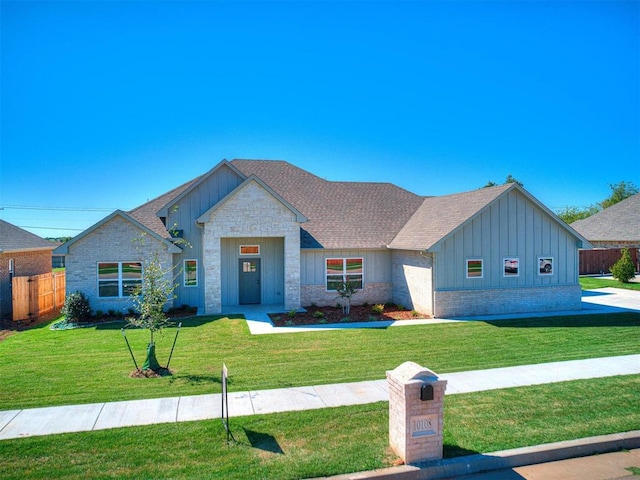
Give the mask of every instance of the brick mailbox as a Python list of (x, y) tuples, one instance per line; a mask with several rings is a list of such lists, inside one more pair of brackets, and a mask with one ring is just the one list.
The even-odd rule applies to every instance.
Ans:
[(389, 389), (389, 435), (390, 445), (406, 464), (430, 460), (443, 459), (443, 408), (446, 380), (440, 380), (434, 372), (413, 362), (405, 362), (394, 370), (387, 372), (387, 377)]

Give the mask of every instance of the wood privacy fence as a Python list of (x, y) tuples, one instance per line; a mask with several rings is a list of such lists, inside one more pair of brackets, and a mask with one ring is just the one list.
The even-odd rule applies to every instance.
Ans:
[(44, 274), (26, 277), (14, 277), (12, 280), (12, 295), (13, 317), (13, 321), (26, 320), (33, 321), (46, 314), (60, 309), (64, 305), (66, 294), (66, 276), (64, 271)]
[[(615, 264), (622, 256), (622, 248), (609, 248), (605, 249), (579, 250), (579, 271), (580, 275), (594, 274), (598, 274), (602, 273), (606, 274), (610, 273), (609, 268)], [(637, 272), (639, 268), (638, 263), (638, 248), (629, 248), (632, 260), (636, 268)]]

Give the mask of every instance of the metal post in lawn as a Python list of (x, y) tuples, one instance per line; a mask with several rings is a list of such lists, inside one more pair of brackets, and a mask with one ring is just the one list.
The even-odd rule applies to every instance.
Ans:
[(174, 350), (177, 339), (182, 323), (180, 322), (177, 328), (176, 334), (174, 340), (172, 347), (167, 363), (166, 369), (167, 369), (168, 371), (170, 362)]
[(133, 353), (127, 338), (126, 335), (124, 328), (122, 328), (121, 331), (126, 343), (131, 355), (133, 361), (137, 371), (139, 368), (136, 361)]
[(231, 439), (235, 441), (230, 429), (228, 417), (229, 417), (228, 410), (228, 390), (227, 385), (228, 371), (226, 365), (223, 363), (221, 378), (222, 386), (222, 396), (221, 401), (222, 409), (221, 414), (222, 422), (225, 428), (227, 435), (227, 443)]

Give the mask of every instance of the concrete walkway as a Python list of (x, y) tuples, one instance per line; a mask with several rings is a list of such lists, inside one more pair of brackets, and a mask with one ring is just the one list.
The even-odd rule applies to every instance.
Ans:
[(276, 327), (271, 323), (269, 313), (286, 312), (284, 305), (242, 305), (242, 312), (238, 311), (239, 306), (223, 307), (222, 314), (243, 314), (252, 335), (312, 332), (319, 332), (331, 330), (362, 328), (386, 328), (443, 323), (496, 320), (505, 320), (553, 316), (569, 316), (593, 314), (601, 314), (625, 312), (640, 312), (640, 291), (607, 287), (599, 289), (583, 291), (581, 310), (532, 313), (459, 317), (449, 318), (420, 319), (396, 321), (386, 321), (340, 324), (328, 324), (308, 326)]
[[(0, 411), (0, 440), (42, 435), (98, 430), (134, 426), (221, 418), (222, 394), (202, 395), (40, 408)], [(488, 390), (619, 375), (640, 374), (640, 355), (622, 356), (550, 363), (444, 374), (440, 377), (448, 381), (446, 394), (457, 394)], [(228, 409), (230, 417), (325, 408), (388, 401), (387, 380), (381, 380), (254, 391), (228, 392)]]

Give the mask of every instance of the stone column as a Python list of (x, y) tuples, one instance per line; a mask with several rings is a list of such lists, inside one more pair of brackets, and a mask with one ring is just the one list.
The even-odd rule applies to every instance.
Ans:
[(446, 380), (440, 380), (434, 372), (413, 362), (405, 362), (394, 370), (387, 372), (387, 377), (389, 389), (389, 437), (390, 445), (406, 464), (430, 460), (443, 459), (443, 408)]

